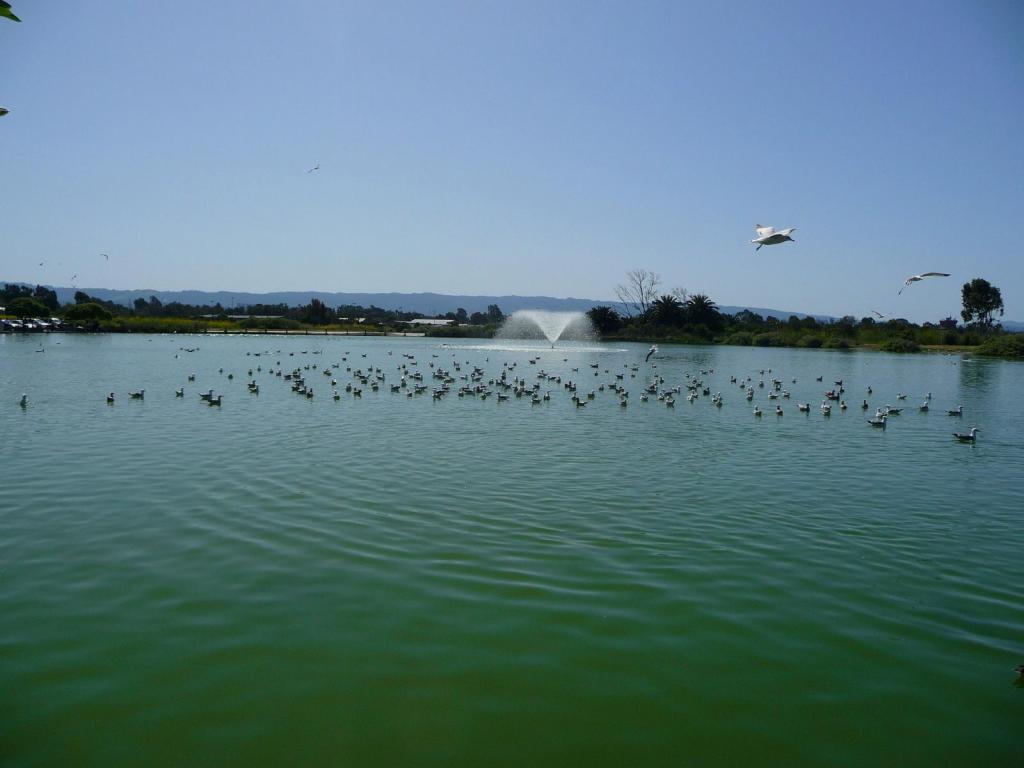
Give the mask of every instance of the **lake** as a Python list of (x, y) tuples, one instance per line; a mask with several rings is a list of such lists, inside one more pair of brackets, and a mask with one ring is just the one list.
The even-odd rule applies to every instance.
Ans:
[[(0, 337), (0, 508), (0, 763), (19, 766), (202, 765), (1019, 765), (1024, 696), (1012, 668), (1024, 662), (1024, 440), (1024, 367), (1017, 363), (938, 355), (666, 345), (645, 365), (646, 345), (506, 342), (404, 338), (51, 334)], [(550, 401), (457, 395), (475, 366), (497, 379), (504, 370), (532, 386), (543, 369)], [(674, 407), (639, 397), (654, 373), (681, 390)], [(353, 397), (347, 369), (381, 368), (386, 383)], [(822, 416), (819, 402), (838, 379), (850, 409)], [(424, 394), (393, 393), (402, 367), (423, 373)], [(687, 402), (687, 373), (724, 397), (719, 409), (704, 395)], [(885, 404), (906, 408), (881, 431), (865, 421)], [(298, 367), (315, 395), (297, 396), (282, 375)], [(432, 398), (439, 367), (456, 378), (449, 395)], [(595, 397), (577, 408), (564, 385), (570, 379)], [(959, 444), (950, 433), (980, 427), (976, 444)], [(199, 400), (210, 387), (224, 396), (219, 408)], [(793, 396), (768, 400), (773, 377)], [(738, 383), (749, 376), (756, 395), (749, 403)], [(627, 408), (610, 389), (616, 383), (629, 391)]]

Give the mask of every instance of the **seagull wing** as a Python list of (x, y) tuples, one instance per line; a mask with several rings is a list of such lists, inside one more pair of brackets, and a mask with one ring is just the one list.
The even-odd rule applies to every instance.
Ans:
[(755, 230), (759, 239), (761, 238), (768, 237), (775, 233), (774, 227), (770, 226), (755, 225)]
[(793, 227), (790, 227), (792, 228), (787, 228), (779, 231), (777, 234), (788, 236), (797, 228)]
[(950, 276), (950, 273), (932, 272), (926, 272), (920, 274), (917, 278), (934, 277), (946, 277)]

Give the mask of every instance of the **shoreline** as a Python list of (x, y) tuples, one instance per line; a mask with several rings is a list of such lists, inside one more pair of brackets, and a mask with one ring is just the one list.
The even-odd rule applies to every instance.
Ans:
[[(26, 330), (4, 331), (2, 335), (18, 336), (60, 334), (106, 334), (191, 335), (288, 336), (387, 337), (451, 339), (492, 339), (494, 336), (454, 335), (429, 334), (422, 332), (318, 329), (233, 328), (210, 327), (186, 330), (170, 329), (166, 330), (106, 329), (93, 330), (80, 328), (66, 329)], [(826, 347), (774, 346), (757, 347), (764, 349), (797, 349), (843, 351), (889, 352), (893, 354), (929, 354), (966, 355), (977, 354), (983, 357), (1011, 360), (1018, 359), (1010, 355), (993, 355), (978, 352), (981, 345), (920, 345), (917, 351), (895, 352), (881, 349), (881, 344), (853, 344), (845, 348)], [(715, 346), (748, 347), (753, 345), (730, 344), (711, 340), (700, 342), (672, 341), (653, 338), (640, 338), (626, 339), (613, 337), (596, 341), (610, 343), (669, 344), (680, 346)]]

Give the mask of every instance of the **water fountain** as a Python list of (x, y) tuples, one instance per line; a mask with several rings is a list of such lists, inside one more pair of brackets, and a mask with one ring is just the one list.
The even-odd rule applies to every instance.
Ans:
[(582, 312), (563, 312), (540, 310), (518, 310), (507, 318), (497, 333), (495, 338), (510, 339), (547, 339), (553, 348), (557, 340), (596, 340), (597, 335), (588, 316)]

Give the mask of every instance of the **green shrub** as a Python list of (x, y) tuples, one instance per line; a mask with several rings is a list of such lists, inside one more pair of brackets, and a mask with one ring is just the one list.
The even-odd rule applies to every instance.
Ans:
[(767, 332), (755, 335), (752, 340), (753, 346), (766, 347), (780, 347), (787, 346), (785, 339), (780, 333), (774, 332)]
[(851, 348), (852, 344), (850, 340), (843, 338), (830, 338), (825, 342), (823, 346), (828, 349), (836, 349), (847, 350)]
[(914, 341), (899, 337), (891, 337), (880, 345), (880, 349), (884, 351), (898, 353), (912, 353), (921, 351), (919, 345)]
[(91, 321), (110, 320), (112, 316), (110, 312), (98, 304), (90, 302), (74, 305), (66, 309), (63, 314), (63, 320), (74, 323)]
[(302, 325), (298, 321), (293, 319), (280, 317), (272, 318), (259, 318), (252, 317), (242, 320), (239, 324), (242, 328), (249, 329), (301, 330)]
[(1012, 358), (1024, 358), (1024, 334), (1008, 334), (990, 338), (980, 345), (976, 354), (991, 356), (996, 356)]
[(797, 344), (798, 347), (811, 348), (819, 348), (823, 346), (823, 340), (816, 336), (807, 336), (800, 339)]
[(724, 341), (726, 344), (742, 346), (750, 346), (752, 342), (753, 336), (750, 332), (742, 331), (741, 331), (730, 334)]

